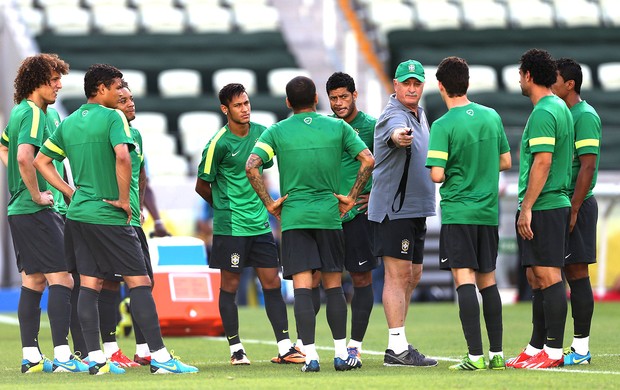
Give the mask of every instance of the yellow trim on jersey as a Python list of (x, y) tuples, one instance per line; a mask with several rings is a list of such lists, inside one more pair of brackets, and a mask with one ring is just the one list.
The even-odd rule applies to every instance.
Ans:
[(578, 149), (584, 147), (592, 146), (595, 147), (599, 147), (600, 141), (597, 139), (586, 139), (582, 140), (575, 142), (575, 146), (577, 150)]
[(226, 127), (222, 127), (218, 132), (213, 138), (210, 143), (205, 160), (205, 165), (203, 173), (208, 174), (210, 174), (212, 165), (213, 156), (215, 151), (215, 147), (218, 140), (223, 136), (226, 131)]
[(2, 134), (2, 139), (3, 139), (7, 142), (9, 142), (10, 141), (8, 136), (5, 130)]
[(448, 153), (446, 152), (439, 151), (433, 150), (429, 150), (427, 158), (437, 158), (445, 160), (449, 159), (448, 158)]
[(38, 129), (39, 125), (40, 117), (40, 110), (39, 108), (35, 103), (31, 101), (27, 101), (27, 104), (32, 108), (33, 112), (33, 119), (31, 124), (30, 135), (31, 138), (37, 138)]
[(125, 115), (121, 110), (117, 109), (113, 110), (118, 113), (122, 120), (123, 121), (124, 131), (126, 135), (126, 136), (131, 138), (131, 134), (129, 126), (129, 124)]
[(529, 140), (529, 144), (530, 146), (543, 145), (541, 144), (550, 145), (555, 145), (555, 138), (553, 137), (536, 137), (538, 138), (533, 138)]
[(64, 157), (66, 157), (64, 150), (63, 150), (52, 142), (50, 139), (47, 139), (44, 144), (45, 148), (46, 147), (53, 152), (58, 154)]
[(265, 143), (261, 142), (257, 142), (255, 146), (265, 151), (268, 155), (268, 161), (272, 159), (275, 153), (274, 152), (271, 146)]

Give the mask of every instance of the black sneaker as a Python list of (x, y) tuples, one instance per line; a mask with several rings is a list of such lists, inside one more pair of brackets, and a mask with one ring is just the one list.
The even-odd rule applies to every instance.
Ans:
[(407, 350), (397, 355), (392, 350), (388, 349), (385, 351), (384, 360), (384, 366), (399, 366), (422, 367), (430, 367), (435, 366), (439, 363), (433, 359), (427, 358), (411, 345), (409, 345)]

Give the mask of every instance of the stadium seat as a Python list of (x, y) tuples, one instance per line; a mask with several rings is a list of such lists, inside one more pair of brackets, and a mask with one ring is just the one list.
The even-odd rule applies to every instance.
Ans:
[(508, 17), (511, 25), (520, 28), (547, 27), (553, 27), (555, 22), (553, 7), (548, 3), (541, 2), (540, 0), (507, 0), (506, 2), (508, 10)]
[(147, 84), (146, 75), (143, 71), (139, 70), (135, 70), (123, 69), (122, 71), (123, 75), (123, 79), (127, 82), (132, 93), (135, 99), (137, 98), (145, 96), (147, 92)]
[(228, 9), (215, 5), (193, 4), (187, 4), (185, 7), (188, 19), (188, 26), (195, 32), (201, 33), (204, 32), (230, 32), (232, 28), (232, 14)]
[(555, 9), (556, 21), (560, 26), (567, 27), (590, 26), (601, 26), (601, 17), (599, 7), (594, 3), (583, 0), (552, 0)]
[[(143, 146), (143, 152), (149, 156), (149, 170), (153, 162), (158, 160), (167, 159), (168, 157), (176, 155), (176, 145), (177, 145), (175, 136), (170, 134), (152, 133), (141, 131)], [(135, 127), (139, 130), (141, 128)]]
[(184, 32), (186, 25), (186, 20), (185, 13), (180, 9), (162, 5), (152, 5), (148, 2), (148, 6), (139, 7), (140, 23), (141, 27), (148, 33), (163, 33), (178, 34)]
[(497, 3), (493, 0), (470, 0), (462, 3), (464, 23), (468, 26), (475, 29), (498, 28), (506, 28), (508, 24), (507, 10), (504, 5)]
[(93, 20), (94, 28), (101, 33), (106, 34), (114, 34), (118, 35), (123, 34), (133, 34), (137, 32), (139, 28), (138, 15), (137, 11), (123, 6), (103, 5), (98, 5), (93, 7)]
[(221, 4), (220, 0), (178, 0), (179, 4), (185, 7), (199, 5), (213, 7), (217, 7), (221, 6)]
[(479, 92), (489, 92), (496, 91), (498, 88), (497, 73), (493, 67), (484, 65), (469, 65), (469, 85), (468, 92), (476, 93)]
[(257, 92), (257, 85), (256, 74), (251, 69), (233, 68), (228, 68), (226, 69), (222, 69), (216, 70), (213, 74), (212, 80), (214, 89), (217, 95), (221, 88), (230, 83), (239, 83), (243, 85), (249, 96)]
[(601, 8), (601, 14), (603, 18), (603, 22), (610, 26), (620, 26), (620, 3), (616, 0), (599, 0), (600, 10)]
[(235, 23), (238, 29), (243, 32), (276, 31), (279, 29), (279, 13), (276, 8), (269, 6), (257, 5), (251, 4), (251, 5), (235, 7), (234, 12)]
[(376, 2), (368, 3), (368, 20), (383, 34), (387, 34), (389, 31), (397, 29), (411, 29), (414, 25), (414, 13), (412, 8), (400, 2), (389, 1), (389, 2), (380, 1)]
[(600, 83), (603, 90), (610, 91), (615, 91), (620, 90), (620, 62), (613, 62), (609, 63), (604, 63), (598, 66), (598, 78)]
[(449, 3), (446, 1), (430, 1), (430, 2), (419, 4), (416, 7), (417, 15), (416, 24), (428, 30), (451, 29), (456, 29), (461, 27), (461, 18), (459, 8), (455, 4)]
[(63, 88), (60, 90), (59, 95), (62, 99), (69, 98), (79, 98), (86, 99), (84, 88), (84, 77), (86, 72), (81, 70), (70, 69), (69, 74), (62, 76), (61, 81)]
[(161, 72), (158, 76), (158, 87), (161, 97), (167, 97), (199, 96), (201, 93), (202, 84), (200, 71), (191, 69), (169, 69)]
[(191, 112), (186, 112), (180, 115), (178, 121), (178, 126), (181, 143), (182, 151), (186, 156), (191, 157), (202, 151), (207, 143), (211, 138), (222, 126), (222, 115), (216, 112), (200, 111), (195, 111)]
[(503, 67), (501, 72), (502, 76), (502, 81), (505, 89), (510, 92), (520, 92), (521, 90), (519, 80), (520, 80), (519, 71), (519, 65), (507, 65)]
[(136, 117), (132, 123), (132, 127), (134, 127), (140, 131), (143, 137), (143, 138), (152, 134), (157, 135), (165, 135), (168, 131), (167, 117), (163, 113), (155, 112), (141, 111), (138, 105)]
[(158, 7), (162, 6), (163, 7), (173, 7), (175, 4), (175, 0), (128, 0), (129, 5), (139, 8), (147, 7), (151, 7), (153, 6)]
[(20, 9), (20, 14), (24, 21), (28, 30), (32, 36), (36, 36), (41, 34), (44, 29), (44, 15), (43, 11), (35, 8), (22, 6)]
[(45, 9), (45, 8), (52, 7), (65, 6), (74, 8), (79, 7), (80, 3), (80, 0), (36, 0), (37, 4), (41, 7)]
[(268, 127), (276, 123), (278, 119), (275, 113), (269, 111), (257, 110), (252, 110), (250, 118), (251, 121), (262, 125)]
[(89, 7), (101, 7), (106, 6), (117, 7), (126, 7), (127, 3), (127, 0), (83, 0), (84, 4)]
[(267, 74), (267, 82), (270, 94), (274, 96), (286, 96), (285, 88), (287, 83), (293, 78), (299, 76), (305, 76), (310, 77), (310, 73), (304, 69), (296, 68), (277, 68), (270, 70)]
[(77, 7), (64, 5), (50, 5), (45, 8), (45, 18), (47, 28), (56, 34), (63, 35), (83, 35), (89, 33), (91, 28), (91, 15), (89, 11)]
[(164, 176), (188, 176), (189, 172), (188, 162), (185, 157), (177, 155), (160, 155), (152, 153), (146, 149), (145, 153), (150, 156), (148, 161), (149, 173), (149, 177), (154, 178)]
[(438, 82), (435, 75), (437, 70), (437, 65), (429, 65), (423, 64), (424, 69), (425, 73), (425, 77), (424, 94), (433, 93), (439, 93)]
[(589, 66), (585, 64), (581, 63), (580, 65), (582, 69), (582, 85), (581, 89), (584, 90), (591, 90), (593, 87), (593, 79), (591, 70)]

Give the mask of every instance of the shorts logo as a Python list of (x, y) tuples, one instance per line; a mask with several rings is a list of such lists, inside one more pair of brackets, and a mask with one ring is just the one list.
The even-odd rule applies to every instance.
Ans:
[(409, 250), (410, 245), (410, 241), (407, 239), (403, 239), (401, 243), (401, 253), (407, 253)]
[(236, 268), (240, 267), (239, 266), (240, 259), (240, 255), (237, 253), (232, 253), (231, 256), (231, 267)]
[(302, 121), (308, 125), (310, 125), (312, 121), (312, 118), (311, 117), (307, 117)]

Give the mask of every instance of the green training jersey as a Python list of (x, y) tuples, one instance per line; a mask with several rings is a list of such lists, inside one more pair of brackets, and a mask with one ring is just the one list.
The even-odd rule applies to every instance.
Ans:
[(519, 177), (518, 189), (519, 207), (525, 196), (529, 180), (530, 171), (534, 158), (534, 154), (540, 152), (549, 152), (553, 154), (550, 170), (545, 185), (531, 210), (546, 210), (566, 207), (570, 207), (570, 200), (568, 195), (571, 178), (571, 168), (574, 146), (574, 135), (572, 115), (564, 102), (558, 96), (550, 95), (542, 98), (538, 101), (529, 117), (524, 130), (520, 146)]
[(132, 212), (132, 217), (130, 225), (140, 227), (141, 225), (141, 211), (139, 189), (139, 184), (140, 172), (144, 164), (144, 159), (142, 147), (142, 138), (140, 133), (137, 129), (130, 127), (131, 135), (133, 139), (134, 148), (130, 153), (132, 165), (132, 175), (130, 187), (130, 205)]
[[(355, 118), (349, 124), (355, 131), (371, 152), (373, 151), (374, 135), (374, 128), (377, 120), (364, 112), (359, 111)], [(361, 163), (355, 158), (351, 158), (346, 152), (342, 154), (340, 194), (347, 195), (355, 182)], [(351, 220), (356, 216), (361, 213), (356, 205), (342, 218), (342, 222), (347, 222)], [(370, 179), (360, 194), (368, 194), (372, 186), (372, 180)]]
[[(2, 135), (2, 144), (8, 147), (8, 164), (7, 168), (8, 186), (10, 197), (8, 204), (7, 215), (17, 215), (32, 214), (44, 209), (51, 209), (58, 212), (56, 206), (42, 206), (35, 203), (32, 199), (31, 195), (23, 181), (17, 160), (18, 148), (20, 144), (29, 144), (35, 146), (35, 155), (49, 134), (45, 112), (33, 102), (25, 99), (12, 109), (8, 123)], [(40, 193), (51, 188), (40, 174), (36, 172), (37, 181)]]
[(118, 200), (119, 193), (116, 175), (116, 155), (113, 147), (122, 144), (128, 144), (129, 150), (133, 150), (134, 143), (127, 120), (121, 111), (108, 108), (98, 104), (88, 103), (83, 105), (64, 120), (53, 135), (45, 142), (40, 152), (58, 161), (68, 157), (76, 189), (67, 212), (67, 218), (84, 223), (108, 225), (127, 225), (127, 214), (121, 209), (104, 202), (103, 200)]
[(602, 136), (602, 127), (600, 118), (594, 108), (585, 101), (582, 101), (570, 108), (574, 123), (575, 149), (575, 154), (572, 165), (572, 178), (570, 188), (570, 197), (573, 194), (581, 164), (579, 156), (586, 154), (596, 154), (596, 166), (592, 180), (586, 199), (593, 195), (592, 191), (596, 183), (600, 156), (600, 144)]
[[(46, 133), (47, 133), (45, 139), (49, 138), (50, 135), (53, 134), (60, 124), (60, 117), (58, 112), (54, 109), (48, 106), (46, 116), (46, 124), (47, 128)], [(54, 197), (54, 201), (59, 213), (62, 215), (66, 214), (68, 208), (63, 194), (55, 188), (50, 185), (48, 186)], [(64, 177), (65, 168), (62, 162), (54, 160), (53, 163), (60, 176)]]
[(510, 150), (501, 119), (495, 110), (473, 102), (464, 106), (454, 107), (432, 124), (430, 132), (429, 150), (426, 163), (427, 167), (441, 167), (445, 169), (445, 180), (439, 191), (441, 196), (440, 206), (442, 224), (465, 224), (498, 226), (499, 175), (500, 155)]
[(273, 125), (262, 134), (252, 153), (257, 154), (265, 164), (277, 154), (280, 179), (280, 191), (282, 195), (288, 194), (288, 198), (284, 201), (281, 215), (282, 231), (293, 229), (342, 229), (337, 198), (333, 195), (340, 190), (340, 168), (343, 151), (353, 158), (367, 147), (357, 135), (351, 126), (344, 121), (321, 115), (315, 112), (302, 112), (294, 115)]
[[(265, 130), (265, 126), (250, 122), (249, 133), (244, 137), (240, 137), (231, 132), (227, 125), (220, 129), (205, 146), (198, 169), (198, 177), (211, 184), (213, 203), (213, 233), (217, 235), (248, 236), (260, 235), (271, 232), (266, 208), (252, 187), (246, 175), (245, 166), (248, 158), (257, 140)], [(264, 167), (268, 168), (274, 164), (272, 162)]]

